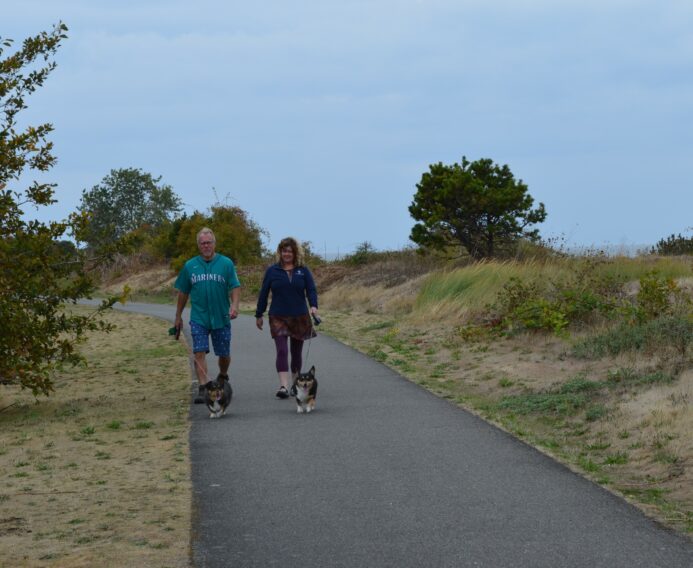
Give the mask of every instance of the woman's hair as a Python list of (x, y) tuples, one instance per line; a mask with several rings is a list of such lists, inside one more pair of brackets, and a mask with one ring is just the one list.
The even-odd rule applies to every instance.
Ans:
[(279, 242), (276, 253), (277, 262), (281, 263), (281, 250), (288, 247), (293, 251), (294, 257), (294, 266), (304, 266), (304, 251), (299, 241), (292, 237), (286, 237)]

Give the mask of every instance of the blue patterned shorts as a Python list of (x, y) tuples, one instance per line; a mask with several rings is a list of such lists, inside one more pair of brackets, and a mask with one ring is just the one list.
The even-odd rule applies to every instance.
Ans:
[(214, 352), (217, 357), (230, 357), (231, 327), (229, 324), (223, 328), (210, 330), (192, 321), (190, 323), (191, 333), (193, 340), (193, 353), (202, 352), (209, 353), (209, 335), (211, 335)]

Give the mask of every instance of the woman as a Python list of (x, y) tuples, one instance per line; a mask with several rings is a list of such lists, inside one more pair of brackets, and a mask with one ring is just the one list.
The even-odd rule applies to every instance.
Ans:
[[(272, 297), (269, 313), (270, 332), (276, 346), (276, 367), (279, 377), (280, 387), (276, 394), (277, 398), (284, 399), (289, 397), (289, 368), (294, 379), (301, 369), (303, 342), (315, 336), (311, 320), (311, 315), (318, 317), (318, 303), (316, 287), (311, 272), (303, 265), (303, 251), (296, 239), (288, 237), (281, 240), (277, 249), (277, 263), (269, 267), (265, 273), (256, 308), (256, 325), (259, 330), (263, 330), (263, 315), (267, 307), (268, 297), (271, 290)], [(289, 349), (291, 356), (291, 363), (289, 367)], [(310, 307), (310, 313), (307, 306), (306, 299)]]

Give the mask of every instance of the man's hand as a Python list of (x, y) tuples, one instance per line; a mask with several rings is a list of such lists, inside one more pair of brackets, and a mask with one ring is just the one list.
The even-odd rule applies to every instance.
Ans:
[(238, 310), (234, 307), (233, 306), (230, 308), (229, 315), (230, 319), (232, 320), (237, 318), (238, 316)]
[(260, 318), (256, 318), (256, 327), (260, 330), (264, 329), (263, 328), (263, 319), (261, 316)]

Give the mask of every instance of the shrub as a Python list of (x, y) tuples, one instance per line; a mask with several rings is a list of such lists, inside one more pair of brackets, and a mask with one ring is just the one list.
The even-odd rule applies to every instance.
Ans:
[(689, 237), (685, 237), (680, 234), (677, 235), (673, 234), (668, 237), (657, 242), (655, 246), (651, 249), (651, 253), (665, 256), (672, 255), (693, 255), (693, 236)]
[(635, 316), (640, 321), (646, 321), (654, 319), (664, 314), (671, 313), (674, 305), (674, 297), (679, 291), (678, 287), (672, 278), (662, 276), (656, 271), (652, 271), (640, 278), (640, 287), (637, 296), (637, 302), (635, 310)]
[(560, 333), (568, 326), (569, 322), (564, 311), (559, 303), (550, 301), (542, 298), (536, 298), (527, 301), (520, 305), (508, 315), (508, 319), (520, 327), (529, 330), (548, 330), (556, 333)]
[(665, 316), (648, 322), (632, 324), (628, 322), (623, 322), (616, 327), (604, 333), (582, 340), (573, 347), (573, 354), (579, 358), (596, 359), (609, 355), (617, 355), (622, 352), (647, 349), (651, 352), (672, 349), (681, 357), (685, 357), (688, 350), (693, 342), (693, 319), (679, 316)]

